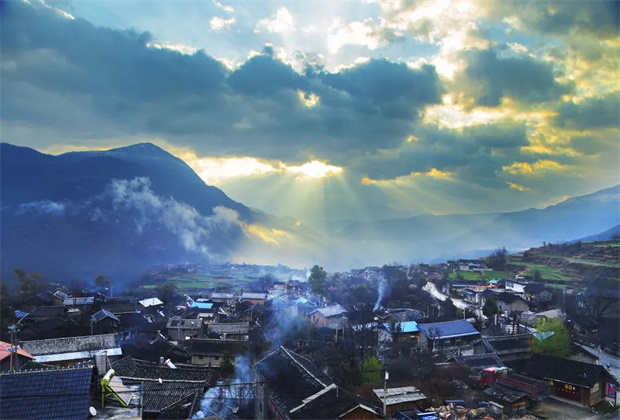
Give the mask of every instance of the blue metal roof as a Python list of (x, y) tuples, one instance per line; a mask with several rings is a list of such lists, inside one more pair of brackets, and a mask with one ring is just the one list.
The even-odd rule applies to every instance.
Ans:
[(6, 373), (0, 374), (0, 410), (3, 418), (37, 419), (50, 418), (75, 419), (85, 419), (88, 415), (91, 381), (93, 373), (92, 367), (80, 368), (58, 369), (25, 371), (12, 374)]
[(206, 309), (210, 309), (213, 307), (213, 303), (207, 303), (197, 302), (193, 302), (191, 306), (193, 308)]
[(543, 332), (537, 332), (533, 333), (533, 335), (537, 340), (541, 341), (554, 335), (556, 333), (552, 331), (545, 331)]
[(455, 321), (421, 324), (418, 325), (419, 329), (428, 337), (437, 338), (447, 338), (480, 334), (467, 320), (457, 320)]
[[(400, 326), (400, 332), (405, 333), (409, 333), (421, 331), (419, 330), (417, 322), (413, 321), (408, 321), (406, 322), (395, 323), (397, 330), (398, 330)], [(390, 323), (386, 323), (382, 325), (386, 328), (388, 332), (393, 333), (390, 329)]]
[(15, 317), (19, 319), (20, 318), (24, 317), (29, 314), (28, 313), (21, 310), (16, 310), (15, 313)]

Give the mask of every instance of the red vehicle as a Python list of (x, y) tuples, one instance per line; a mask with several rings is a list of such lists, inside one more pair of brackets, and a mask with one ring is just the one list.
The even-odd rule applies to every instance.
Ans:
[(502, 374), (506, 375), (508, 372), (508, 368), (504, 367), (493, 367), (485, 369), (484, 370), (479, 380), (479, 385), (490, 386), (494, 384), (501, 378)]

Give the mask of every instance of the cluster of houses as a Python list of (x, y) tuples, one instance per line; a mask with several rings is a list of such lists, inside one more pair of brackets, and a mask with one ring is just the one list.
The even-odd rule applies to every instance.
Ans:
[[(585, 347), (568, 359), (533, 353), (534, 340), (546, 340), (531, 327), (538, 318), (561, 316), (561, 312), (545, 311), (552, 296), (544, 285), (518, 279), (475, 287), (450, 284), (446, 293), (456, 293), (469, 305), (480, 308), (491, 296), (505, 315), (520, 314), (516, 329), (483, 328), (474, 320), (462, 318), (433, 323), (424, 312), (411, 308), (361, 309), (336, 302), (326, 303), (325, 298), (312, 294), (306, 282), (276, 282), (263, 292), (207, 292), (197, 296), (178, 296), (166, 305), (156, 297), (141, 299), (133, 297), (71, 296), (61, 290), (41, 293), (16, 310), (12, 342), (0, 342), (0, 413), (7, 418), (118, 418), (127, 417), (158, 418), (357, 418), (442, 419), (448, 409), (457, 418), (467, 410), (467, 418), (498, 418), (519, 414), (550, 397), (590, 407), (605, 401), (616, 403), (617, 371), (609, 367), (609, 360)], [(377, 358), (384, 365), (368, 392), (357, 392), (335, 379), (343, 364), (356, 364), (358, 355)], [(464, 400), (461, 393), (447, 396), (424, 387), (424, 383), (453, 369), (465, 369), (474, 382), (466, 385), (477, 397)], [(394, 360), (424, 360), (432, 375), (421, 381), (402, 379), (388, 366)], [(288, 341), (279, 336), (308, 326), (318, 333), (312, 336), (298, 334)], [(480, 270), (475, 261), (468, 261), (468, 270)], [(413, 361), (402, 370), (421, 368)], [(360, 271), (361, 277), (381, 269)]]

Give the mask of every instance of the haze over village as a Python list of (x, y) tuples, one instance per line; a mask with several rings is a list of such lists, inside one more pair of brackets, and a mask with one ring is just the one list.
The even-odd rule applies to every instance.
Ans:
[(470, 1), (242, 2), (207, 0), (184, 2), (91, 2), (68, 0), (13, 0), (0, 3), (0, 418), (15, 419), (496, 419), (616, 419), (620, 376), (620, 77), (620, 9), (617, 1)]

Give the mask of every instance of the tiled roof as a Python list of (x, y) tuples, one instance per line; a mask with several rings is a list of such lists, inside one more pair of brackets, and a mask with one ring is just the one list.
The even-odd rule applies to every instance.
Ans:
[(161, 300), (155, 297), (153, 298), (152, 298), (141, 300), (139, 302), (143, 307), (147, 308), (151, 306), (155, 306), (162, 305), (163, 303)]
[(230, 293), (223, 293), (215, 292), (211, 294), (210, 298), (213, 299), (232, 299), (234, 298), (234, 294)]
[(123, 377), (124, 381), (128, 378), (147, 379), (177, 380), (196, 381), (200, 381), (209, 382), (212, 375), (212, 370), (208, 368), (200, 367), (177, 366), (177, 368), (173, 369), (166, 366), (159, 366), (158, 364), (130, 357), (126, 357), (112, 363), (112, 367), (115, 371), (116, 376)]
[(524, 334), (501, 336), (495, 336), (483, 337), (482, 340), (486, 342), (485, 345), (488, 345), (499, 354), (503, 354), (519, 352), (530, 349), (531, 345), (531, 334)]
[(232, 340), (210, 339), (191, 339), (189, 341), (188, 350), (191, 355), (213, 355), (217, 356), (222, 355), (224, 351), (231, 353), (236, 349), (246, 344), (246, 342), (241, 340)]
[(350, 412), (358, 408), (379, 417), (378, 410), (374, 404), (359, 397), (333, 384), (315, 394), (304, 399), (301, 405), (292, 409), (289, 416), (294, 419), (335, 419), (340, 418), (345, 414)]
[(29, 314), (29, 319), (36, 318), (43, 318), (60, 317), (64, 316), (65, 312), (65, 306), (37, 306), (32, 309)]
[(192, 318), (186, 319), (188, 318), (170, 317), (167, 323), (166, 328), (171, 329), (177, 329), (194, 330), (199, 331), (202, 327), (202, 321), (196, 318)]
[(262, 300), (266, 299), (266, 293), (258, 293), (246, 292), (242, 294), (240, 298), (242, 299), (257, 300)]
[(207, 333), (224, 334), (249, 334), (250, 326), (249, 322), (242, 322), (240, 323), (211, 323), (207, 324)]
[(496, 353), (489, 353), (485, 354), (480, 354), (464, 356), (456, 356), (449, 360), (453, 360), (460, 365), (464, 365), (468, 366), (472, 369), (485, 369), (491, 367), (505, 367), (504, 363), (500, 360)]
[(178, 381), (166, 381), (162, 380), (162, 382), (156, 381), (144, 381), (141, 388), (142, 396), (142, 406), (144, 412), (153, 413), (159, 413), (171, 407), (180, 401), (193, 396), (197, 394), (202, 396), (207, 389), (207, 385), (192, 382)]
[(525, 286), (524, 291), (527, 293), (532, 293), (534, 294), (539, 293), (545, 290), (546, 288), (545, 284), (541, 283), (530, 283)]
[(336, 305), (325, 306), (327, 307), (318, 308), (314, 311), (319, 313), (323, 316), (327, 318), (330, 317), (342, 315), (347, 313), (347, 310), (339, 304), (334, 304)]
[(442, 339), (465, 336), (478, 335), (480, 334), (467, 320), (457, 320), (455, 321), (451, 321), (434, 323), (418, 324), (419, 329), (429, 338), (438, 338)]
[(129, 313), (135, 312), (137, 311), (135, 303), (127, 302), (114, 302), (110, 303), (106, 302), (101, 305), (102, 309), (105, 309), (114, 314)]
[[(6, 342), (0, 341), (0, 360), (4, 360), (5, 358), (9, 358), (10, 356), (9, 348), (11, 347), (11, 344)], [(20, 347), (18, 345), (18, 349), (17, 354), (29, 358), (34, 359), (34, 357)]]
[(390, 405), (418, 401), (426, 399), (426, 396), (419, 389), (414, 386), (409, 386), (405, 387), (389, 388), (388, 387), (387, 392), (382, 389), (374, 389), (373, 391), (376, 396), (383, 402), (385, 398), (386, 405)]
[(189, 359), (189, 353), (184, 349), (173, 344), (165, 339), (159, 337), (150, 344), (147, 340), (139, 337), (123, 345), (123, 354), (130, 355), (135, 358), (152, 362), (159, 362), (159, 358), (162, 357), (171, 359), (174, 363), (179, 362), (186, 363)]
[(523, 370), (523, 374), (534, 378), (548, 380), (555, 380), (566, 383), (584, 387), (592, 387), (602, 373), (608, 373), (603, 366), (581, 362), (535, 353), (531, 357), (526, 364)]
[(22, 371), (11, 374), (0, 374), (0, 411), (2, 418), (9, 419), (84, 419), (88, 417), (89, 404), (92, 373), (92, 367), (84, 367), (80, 368), (27, 371)]
[(118, 318), (112, 313), (104, 309), (103, 309), (92, 315), (91, 319), (95, 322), (99, 322), (104, 319), (106, 318), (110, 318), (118, 322), (120, 322)]
[(70, 298), (65, 298), (63, 302), (64, 306), (78, 306), (89, 305), (93, 304), (94, 300), (94, 297), (68, 297)]
[(282, 347), (273, 352), (253, 366), (254, 370), (263, 382), (272, 399), (283, 409), (287, 412), (302, 404), (304, 399), (310, 397), (333, 383), (331, 379), (317, 366), (309, 360)]
[(503, 402), (507, 402), (512, 403), (516, 401), (529, 395), (527, 392), (512, 388), (499, 383), (496, 383), (491, 387), (485, 390), (485, 394), (498, 400)]
[(516, 301), (520, 300), (524, 302), (526, 301), (518, 295), (506, 292), (502, 292), (497, 295), (496, 299), (499, 301), (506, 302), (504, 303), (510, 304)]
[(90, 352), (116, 349), (120, 349), (120, 338), (115, 334), (98, 335), (75, 337), (66, 337), (53, 339), (25, 341), (22, 343), (22, 347), (36, 358), (38, 356), (55, 355), (67, 353), (82, 352)]

